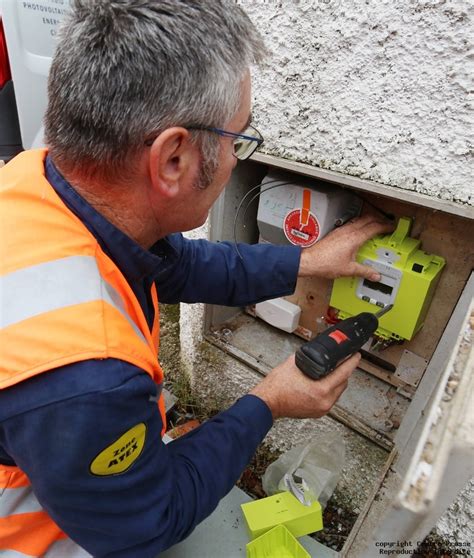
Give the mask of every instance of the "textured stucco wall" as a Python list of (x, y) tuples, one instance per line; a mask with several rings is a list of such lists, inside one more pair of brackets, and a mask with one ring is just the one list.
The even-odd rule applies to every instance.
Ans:
[(265, 137), (263, 152), (464, 204), (474, 205), (473, 166), (473, 112), (469, 105), (468, 91), (473, 89), (474, 61), (472, 47), (474, 3), (470, 0), (354, 0), (350, 2), (339, 0), (238, 0), (264, 36), (272, 55), (263, 66), (254, 71), (254, 121)]

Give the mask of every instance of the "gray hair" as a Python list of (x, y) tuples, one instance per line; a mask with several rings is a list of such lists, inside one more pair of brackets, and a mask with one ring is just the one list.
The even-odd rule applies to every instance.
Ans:
[[(222, 127), (236, 114), (240, 101), (241, 82), (249, 65), (260, 61), (266, 52), (262, 39), (243, 10), (233, 2), (226, 0), (73, 0), (71, 11), (61, 29), (59, 42), (52, 63), (48, 85), (49, 101), (45, 119), (46, 142), (55, 161), (61, 169), (84, 176), (100, 176), (116, 179), (144, 146), (145, 139), (173, 126), (201, 126)], [(193, 132), (193, 139), (200, 146), (204, 165), (211, 166), (218, 149), (218, 136), (204, 132)]]

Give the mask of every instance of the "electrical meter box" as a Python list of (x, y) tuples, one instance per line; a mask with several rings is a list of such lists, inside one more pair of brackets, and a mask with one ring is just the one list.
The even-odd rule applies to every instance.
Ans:
[(269, 173), (262, 181), (258, 208), (257, 221), (260, 234), (260, 240), (276, 244), (292, 244), (309, 247), (327, 234), (336, 227), (359, 215), (363, 201), (353, 193), (340, 187), (329, 186), (313, 180), (282, 173)]
[(411, 340), (417, 332), (421, 329), (442, 270), (445, 264), (444, 258), (421, 251), (421, 241), (408, 236), (412, 222), (410, 218), (404, 217), (399, 219), (397, 227), (393, 234), (375, 237), (364, 244), (358, 252), (357, 259), (360, 263), (370, 266), (379, 271), (381, 278), (378, 283), (363, 278), (347, 277), (335, 279), (329, 304), (338, 310), (338, 318), (344, 319), (362, 312), (374, 312), (392, 303), (394, 307), (381, 320), (375, 335), (384, 339), (403, 340)]

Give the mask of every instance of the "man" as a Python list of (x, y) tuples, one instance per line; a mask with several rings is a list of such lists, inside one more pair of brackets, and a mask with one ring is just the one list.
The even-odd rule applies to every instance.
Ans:
[(2, 169), (1, 216), (2, 359), (0, 389), (0, 550), (7, 556), (75, 556), (152, 557), (189, 535), (230, 490), (275, 419), (282, 417), (319, 417), (327, 413), (343, 391), (359, 357), (354, 355), (323, 381), (312, 382), (295, 367), (293, 356), (276, 368), (246, 396), (187, 436), (164, 446), (165, 415), (160, 393), (163, 376), (156, 357), (158, 342), (158, 297), (163, 303), (196, 302), (243, 305), (293, 292), (297, 274), (330, 277), (357, 274), (377, 281), (379, 274), (353, 261), (358, 247), (369, 237), (391, 229), (369, 217), (358, 219), (303, 252), (297, 247), (239, 246), (243, 259), (237, 258), (232, 245), (186, 240), (179, 233), (202, 225), (238, 159), (248, 156), (259, 142), (258, 133), (250, 128), (250, 65), (264, 54), (261, 40), (241, 8), (221, 0), (77, 0), (62, 33), (49, 78), (49, 104), (45, 120), (48, 149), (23, 153)]

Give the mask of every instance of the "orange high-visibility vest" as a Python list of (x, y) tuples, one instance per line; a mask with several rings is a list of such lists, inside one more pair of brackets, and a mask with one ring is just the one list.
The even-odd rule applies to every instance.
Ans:
[[(102, 250), (95, 238), (84, 225), (66, 206), (46, 179), (44, 171), (45, 149), (23, 152), (0, 170), (0, 285), (1, 301), (0, 324), (0, 389), (4, 389), (34, 376), (61, 366), (84, 360), (114, 358), (134, 364), (148, 373), (158, 385), (162, 384), (163, 374), (157, 358), (159, 325), (157, 292), (153, 285), (152, 296), (155, 309), (155, 321), (151, 332), (138, 300), (119, 268)], [(27, 476), (17, 467), (0, 465), (0, 555), (8, 557), (81, 557), (90, 555), (70, 540), (44, 511), (35, 496)], [(161, 393), (158, 403), (165, 430), (165, 409)]]

